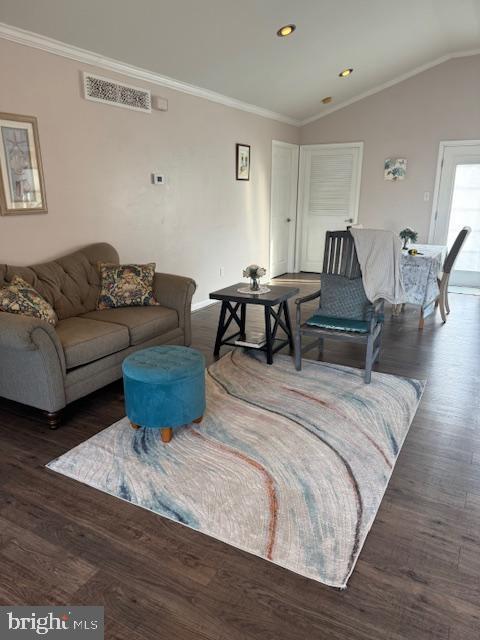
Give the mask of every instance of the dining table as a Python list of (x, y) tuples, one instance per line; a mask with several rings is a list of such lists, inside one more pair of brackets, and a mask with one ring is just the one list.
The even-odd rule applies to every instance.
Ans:
[[(398, 315), (404, 308), (405, 303), (416, 305), (420, 307), (419, 329), (423, 329), (425, 319), (435, 311), (435, 304), (439, 294), (438, 277), (442, 270), (443, 264), (447, 251), (447, 245), (421, 244), (410, 244), (406, 250), (402, 250), (401, 265), (402, 276), (405, 293), (405, 302), (401, 305), (395, 305), (393, 314)], [(415, 254), (408, 253), (411, 249), (416, 250)]]

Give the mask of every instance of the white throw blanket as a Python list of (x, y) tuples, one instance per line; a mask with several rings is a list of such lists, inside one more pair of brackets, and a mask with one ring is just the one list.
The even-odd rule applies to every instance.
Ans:
[(391, 231), (384, 230), (351, 228), (351, 231), (362, 273), (363, 284), (367, 298), (372, 302), (383, 299), (393, 304), (399, 304), (405, 302), (405, 293), (403, 285), (401, 269), (401, 240)]

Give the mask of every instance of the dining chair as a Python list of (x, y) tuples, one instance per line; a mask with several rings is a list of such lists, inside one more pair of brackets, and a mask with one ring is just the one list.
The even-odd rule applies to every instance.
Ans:
[(443, 322), (446, 323), (448, 314), (450, 313), (450, 309), (448, 295), (448, 286), (451, 272), (462, 247), (471, 231), (471, 227), (464, 226), (458, 234), (453, 244), (444, 261), (442, 276), (438, 279), (439, 295), (436, 301), (436, 306), (439, 306), (441, 317)]
[[(301, 370), (303, 353), (318, 345), (319, 349), (319, 357), (323, 352), (324, 339), (329, 339), (338, 341), (359, 342), (366, 345), (365, 368), (365, 383), (370, 384), (372, 365), (379, 360), (381, 345), (381, 338), (384, 319), (383, 300), (372, 303), (367, 300), (363, 287), (360, 266), (351, 233), (347, 231), (330, 231), (326, 233), (325, 249), (322, 273), (320, 275), (322, 288), (328, 280), (330, 286), (337, 284), (339, 291), (338, 304), (347, 310), (358, 300), (357, 308), (362, 308), (363, 312), (356, 317), (354, 312), (348, 313), (348, 317), (334, 316), (326, 311), (322, 315), (322, 289), (296, 300), (295, 359), (296, 370)], [(315, 313), (305, 322), (301, 321), (302, 305), (318, 298), (320, 305)], [(302, 347), (302, 337), (315, 337), (316, 339)], [(342, 295), (346, 297), (344, 302), (339, 301)]]

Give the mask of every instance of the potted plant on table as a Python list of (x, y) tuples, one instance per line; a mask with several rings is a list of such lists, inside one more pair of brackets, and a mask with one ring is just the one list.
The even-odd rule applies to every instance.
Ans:
[(418, 233), (416, 232), (412, 229), (408, 227), (407, 227), (401, 231), (399, 235), (399, 236), (403, 241), (403, 245), (402, 249), (406, 251), (408, 243), (409, 242), (415, 243), (417, 241), (418, 237)]
[(255, 264), (252, 264), (245, 268), (243, 272), (243, 277), (250, 278), (250, 291), (259, 291), (260, 287), (259, 283), (259, 279), (266, 274), (266, 269)]

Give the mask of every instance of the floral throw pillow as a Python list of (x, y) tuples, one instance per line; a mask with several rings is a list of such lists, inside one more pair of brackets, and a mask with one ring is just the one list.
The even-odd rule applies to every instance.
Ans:
[(46, 321), (51, 325), (55, 326), (58, 320), (57, 316), (52, 306), (34, 289), (24, 280), (18, 276), (14, 276), (9, 284), (6, 284), (0, 287), (0, 311), (28, 316), (38, 318)]
[(101, 279), (101, 288), (96, 309), (102, 309), (132, 306), (141, 306), (158, 305), (153, 293), (153, 283), (155, 271), (155, 263), (140, 265), (131, 264), (117, 265), (106, 263), (98, 263)]

